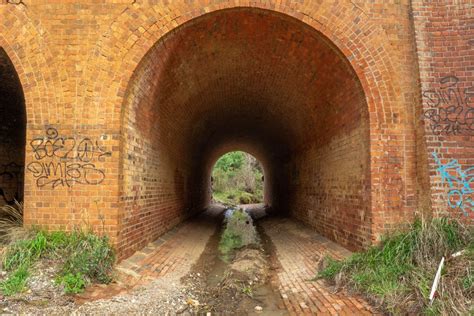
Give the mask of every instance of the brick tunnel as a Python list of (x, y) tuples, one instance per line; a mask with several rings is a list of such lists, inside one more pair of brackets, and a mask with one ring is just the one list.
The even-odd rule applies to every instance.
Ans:
[(235, 150), (244, 150), (261, 161), (265, 171), (265, 202), (276, 211), (295, 217), (309, 224), (325, 235), (351, 249), (359, 249), (371, 243), (370, 143), (368, 106), (361, 83), (346, 57), (325, 36), (298, 20), (279, 13), (256, 9), (232, 9), (211, 13), (192, 20), (170, 32), (155, 44), (139, 63), (128, 86), (123, 107), (123, 127), (124, 147), (120, 173), (123, 208), (122, 249), (127, 253), (158, 237), (169, 228), (207, 206), (210, 201), (210, 176), (213, 163), (224, 153)]
[[(472, 77), (463, 58), (471, 53), (472, 40), (462, 42), (453, 35), (446, 47), (459, 45), (459, 56), (433, 58), (442, 24), (432, 27), (422, 4), (392, 3), (357, 5), (350, 1), (258, 1), (242, 0), (178, 1), (174, 5), (143, 1), (99, 4), (86, 2), (78, 6), (61, 1), (50, 5), (31, 3), (26, 7), (0, 2), (1, 25), (0, 44), (0, 113), (5, 122), (0, 128), (0, 204), (24, 199), (24, 225), (39, 226), (49, 230), (72, 230), (85, 223), (110, 236), (122, 260), (198, 213), (211, 203), (211, 169), (218, 158), (229, 151), (243, 150), (261, 161), (265, 175), (265, 202), (275, 212), (307, 223), (314, 231), (353, 251), (377, 242), (382, 234), (410, 223), (417, 214), (458, 216), (472, 221), (471, 197), (461, 206), (446, 200), (457, 190), (443, 181), (439, 169), (456, 161), (462, 170), (472, 170)], [(464, 29), (465, 11), (455, 11), (461, 18), (452, 18), (444, 5), (430, 4), (445, 15), (453, 29)], [(456, 119), (442, 116), (454, 106), (463, 111)]]
[[(192, 0), (0, 1), (0, 216), (5, 216), (4, 205), (23, 201), (23, 225), (51, 231), (71, 231), (85, 228), (109, 237), (117, 252), (118, 266), (138, 281), (157, 277), (171, 287), (170, 274), (181, 280), (196, 263), (211, 266), (207, 248), (217, 249), (222, 208), (212, 206), (211, 174), (214, 164), (225, 153), (238, 150), (251, 154), (264, 166), (264, 201), (274, 216), (258, 222), (259, 233), (273, 244), (269, 264), (282, 298), (287, 297), (293, 310), (315, 308), (324, 313), (346, 304), (326, 287), (308, 287), (322, 256), (341, 258), (381, 241), (382, 235), (408, 227), (415, 218), (450, 217), (472, 226), (474, 220), (474, 37), (472, 0), (414, 1), (320, 0)], [(135, 308), (141, 314), (147, 308), (137, 299)], [(345, 313), (357, 315), (363, 306), (356, 306)], [(147, 297), (141, 289), (137, 297)]]

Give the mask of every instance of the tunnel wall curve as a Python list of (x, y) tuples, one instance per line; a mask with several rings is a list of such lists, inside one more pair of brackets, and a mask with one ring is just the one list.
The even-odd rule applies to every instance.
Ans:
[[(77, 1), (80, 5), (58, 0), (51, 3), (31, 2), (27, 7), (0, 1), (0, 46), (4, 48), (16, 69), (24, 91), (27, 114), (25, 193), (25, 223), (53, 230), (70, 230), (85, 223), (111, 236), (122, 258), (139, 248), (151, 237), (149, 233), (142, 233), (140, 221), (136, 222), (137, 230), (133, 233), (127, 229), (126, 200), (131, 196), (123, 190), (126, 185), (123, 173), (126, 147), (130, 146), (123, 130), (123, 110), (130, 81), (141, 60), (164, 35), (175, 32), (180, 25), (206, 14), (226, 9), (245, 8), (266, 10), (293, 17), (324, 35), (344, 56), (356, 73), (364, 94), (368, 116), (368, 151), (370, 184), (365, 189), (369, 194), (371, 218), (358, 215), (367, 225), (363, 243), (375, 242), (380, 234), (410, 220), (422, 196), (429, 196), (429, 181), (417, 181), (428, 177), (422, 157), (427, 155), (424, 150), (415, 150), (423, 145), (423, 128), (414, 129), (414, 125), (419, 126), (419, 94), (417, 61), (413, 41), (414, 30), (410, 17), (413, 12), (409, 2), (384, 2), (375, 4), (363, 1), (318, 1), (308, 0), (284, 2), (271, 0), (253, 1), (213, 0), (204, 2), (188, 1), (174, 1), (167, 3), (152, 1)], [(64, 157), (64, 152), (48, 159), (39, 157), (31, 142), (45, 140), (49, 137), (94, 144), (93, 160), (85, 154), (84, 147), (75, 147), (75, 157)], [(71, 158), (64, 167), (93, 165), (94, 179), (70, 179), (66, 173), (48, 175), (48, 171), (59, 166), (62, 158)], [(182, 183), (180, 174), (171, 172), (177, 183)], [(303, 219), (309, 207), (300, 205)], [(300, 156), (300, 161), (304, 163), (309, 157)], [(283, 181), (288, 175), (280, 174)], [(341, 237), (351, 236), (340, 232)], [(352, 230), (339, 225), (344, 230)]]
[(2, 84), (0, 87), (0, 116), (2, 119), (0, 130), (0, 208), (4, 205), (15, 205), (16, 202), (23, 202), (24, 190), (24, 173), (26, 126), (26, 120), (24, 96), (22, 87), (16, 70), (5, 50), (0, 46), (0, 81)]
[[(324, 221), (314, 215), (315, 211), (310, 202), (297, 203), (310, 195), (312, 179), (308, 179), (306, 183), (295, 181), (295, 187), (289, 192), (296, 192), (286, 199), (297, 206), (297, 211), (292, 214), (313, 225), (325, 235), (354, 249), (363, 247), (378, 239), (381, 233), (396, 226), (400, 223), (411, 219), (416, 206), (415, 194), (414, 155), (415, 151), (414, 144), (411, 140), (413, 131), (412, 118), (412, 110), (406, 110), (405, 98), (399, 92), (401, 88), (397, 85), (396, 74), (382, 43), (383, 32), (370, 22), (361, 26), (349, 18), (338, 15), (336, 20), (349, 24), (350, 31), (333, 33), (329, 25), (322, 26), (318, 21), (318, 16), (312, 19), (304, 18), (303, 21), (322, 34), (343, 53), (357, 75), (367, 103), (368, 121), (367, 154), (367, 179), (363, 179), (342, 201), (348, 204), (346, 210), (350, 209), (353, 201), (359, 199), (358, 204), (369, 206), (367, 210), (357, 209), (344, 218), (345, 214), (332, 210), (333, 214)], [(148, 38), (138, 38), (133, 48), (128, 51), (127, 61), (142, 61), (144, 57), (160, 39), (160, 33), (152, 32)], [(126, 253), (130, 253), (166, 229), (156, 230), (152, 235), (144, 233), (142, 228), (136, 230), (138, 237), (133, 241), (121, 238)], [(290, 174), (295, 165), (317, 165), (313, 155), (307, 152), (307, 156), (302, 155), (286, 165), (286, 175)], [(181, 15), (162, 30), (169, 30), (169, 34), (173, 34), (176, 27), (201, 14), (191, 10), (189, 15)], [(182, 195), (185, 190), (184, 175), (178, 171), (168, 186), (180, 187)], [(165, 227), (171, 227), (184, 218), (171, 211), (167, 216), (172, 220), (155, 219), (163, 221)], [(182, 201), (163, 209), (194, 209), (198, 204), (192, 207), (183, 204), (184, 199), (174, 197), (170, 199)], [(280, 11), (297, 18), (303, 18), (298, 12), (285, 7), (280, 9), (271, 7), (271, 11)], [(118, 92), (128, 97), (135, 72), (130, 81), (125, 80), (120, 83), (124, 92)], [(120, 218), (123, 233), (129, 230), (125, 229), (124, 220), (127, 216), (127, 207), (122, 204)], [(220, 10), (233, 7), (229, 4), (214, 7), (208, 11)], [(135, 198), (125, 195), (121, 203), (127, 203)], [(347, 221), (346, 228), (337, 222), (338, 217)], [(352, 150), (356, 151), (362, 148), (356, 143), (352, 143)], [(122, 109), (126, 114), (129, 110), (128, 99)], [(125, 69), (136, 70), (133, 64), (123, 65)], [(370, 46), (374, 37), (378, 40), (377, 45)], [(122, 141), (123, 146), (128, 146), (126, 136)], [(354, 170), (350, 164), (342, 170)], [(204, 192), (201, 185), (199, 196)], [(268, 9), (264, 3), (261, 8)], [(170, 174), (164, 178), (172, 179)], [(171, 167), (165, 169), (172, 170), (177, 168)], [(121, 192), (127, 192), (123, 188), (123, 182)], [(305, 189), (306, 193), (298, 196)], [(360, 14), (354, 10), (356, 17)], [(124, 16), (125, 21), (131, 17)], [(365, 30), (364, 35), (359, 35)]]

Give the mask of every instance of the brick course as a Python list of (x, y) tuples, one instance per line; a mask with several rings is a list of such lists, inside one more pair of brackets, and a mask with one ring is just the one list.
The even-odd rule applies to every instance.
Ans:
[(436, 151), (445, 163), (450, 159), (458, 159), (464, 171), (473, 165), (472, 138), (469, 129), (458, 135), (433, 135), (430, 125), (434, 117), (425, 114), (431, 99), (425, 92), (442, 90), (441, 78), (455, 75), (464, 94), (472, 84), (472, 6), (468, 0), (439, 4), (426, 1), (322, 1), (225, 0), (189, 1), (54, 1), (24, 0), (24, 4), (0, 3), (0, 46), (11, 61), (21, 84), (26, 111), (25, 186), (25, 222), (54, 229), (70, 229), (78, 225), (91, 225), (111, 236), (124, 258), (206, 205), (209, 199), (209, 171), (217, 157), (229, 150), (244, 149), (258, 157), (266, 167), (266, 201), (312, 225), (322, 234), (352, 249), (359, 249), (377, 240), (381, 234), (411, 220), (417, 210), (429, 211), (432, 203), (437, 214), (446, 209), (456, 216), (460, 209), (446, 207), (447, 185), (441, 183), (431, 152)]

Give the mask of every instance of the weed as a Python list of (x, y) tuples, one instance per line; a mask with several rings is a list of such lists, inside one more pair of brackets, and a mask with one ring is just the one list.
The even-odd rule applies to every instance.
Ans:
[(4, 295), (11, 295), (21, 290), (25, 283), (21, 283), (22, 278), (26, 279), (28, 275), (28, 270), (34, 262), (43, 258), (51, 258), (59, 260), (62, 265), (59, 275), (57, 279), (57, 283), (63, 284), (67, 293), (76, 293), (84, 288), (90, 281), (94, 282), (107, 283), (111, 281), (111, 277), (114, 261), (115, 263), (115, 254), (110, 245), (107, 237), (101, 237), (91, 233), (76, 231), (71, 233), (59, 232), (47, 233), (39, 230), (32, 238), (17, 241), (9, 246), (4, 257), (3, 264), (5, 270), (11, 272), (7, 281), (3, 283), (1, 289)]
[(23, 204), (19, 202), (15, 201), (15, 205), (4, 205), (0, 207), (0, 243), (4, 244), (8, 244), (16, 240), (20, 239), (25, 238), (28, 232), (23, 228)]
[(17, 268), (14, 272), (10, 274), (7, 280), (0, 282), (0, 289), (3, 294), (7, 296), (23, 291), (26, 285), (27, 279), (29, 274), (27, 265), (25, 264)]
[(58, 284), (62, 284), (64, 287), (65, 293), (72, 294), (76, 294), (82, 292), (86, 285), (86, 283), (84, 275), (80, 273), (72, 274), (74, 273), (67, 273), (63, 275), (58, 277), (57, 276), (56, 283)]
[(225, 230), (222, 236), (221, 240), (219, 244), (219, 249), (221, 253), (225, 256), (229, 255), (233, 250), (237, 249), (242, 247), (242, 240), (241, 236), (233, 232), (226, 230)]
[(243, 286), (242, 289), (242, 293), (246, 295), (251, 298), (253, 298), (253, 290), (251, 286), (247, 285), (248, 286)]
[(111, 281), (111, 274), (114, 262), (115, 262), (115, 255), (110, 245), (107, 237), (100, 237), (93, 234), (76, 233), (72, 235), (74, 242), (71, 243), (70, 248), (69, 255), (64, 264), (62, 271), (63, 275), (71, 274), (75, 275), (80, 274), (90, 278), (91, 280), (103, 283), (107, 283)]
[[(319, 272), (316, 278), (323, 278), (334, 281), (338, 287), (347, 287), (365, 294), (372, 300), (380, 304), (389, 312), (395, 314), (459, 314), (468, 313), (472, 302), (474, 258), (470, 249), (474, 241), (472, 233), (457, 222), (443, 218), (430, 221), (416, 220), (409, 231), (390, 235), (384, 238), (379, 246), (373, 247), (362, 253), (358, 253), (343, 261), (328, 260), (328, 266)], [(441, 257), (450, 258), (451, 254), (467, 247), (466, 254), (448, 261), (438, 290), (439, 296), (433, 305), (429, 305), (428, 298), (435, 273)]]
[(45, 232), (39, 232), (31, 239), (20, 240), (16, 242), (11, 244), (7, 249), (5, 256), (3, 265), (6, 270), (10, 271), (14, 270), (23, 265), (30, 265), (37, 260), (38, 260), (47, 247), (47, 238)]

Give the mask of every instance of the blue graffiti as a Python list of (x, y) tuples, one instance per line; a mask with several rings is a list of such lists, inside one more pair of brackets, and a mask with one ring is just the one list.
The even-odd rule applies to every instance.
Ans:
[(474, 166), (470, 167), (463, 171), (461, 166), (455, 158), (446, 164), (442, 164), (436, 153), (432, 154), (438, 166), (437, 170), (441, 177), (443, 184), (447, 183), (450, 189), (447, 196), (448, 200), (448, 205), (452, 208), (460, 208), (466, 216), (468, 215), (467, 211), (469, 210), (474, 211), (474, 202), (472, 194), (474, 193), (473, 184), (474, 186)]

